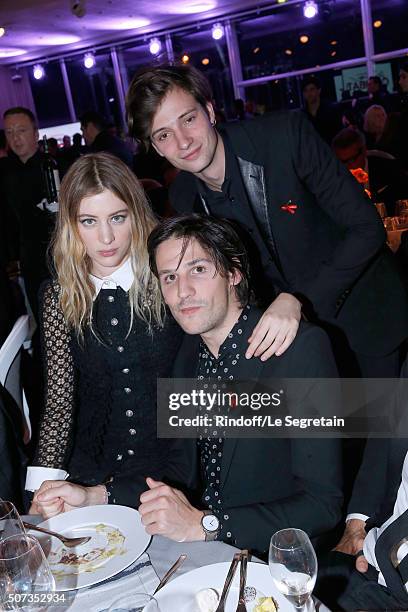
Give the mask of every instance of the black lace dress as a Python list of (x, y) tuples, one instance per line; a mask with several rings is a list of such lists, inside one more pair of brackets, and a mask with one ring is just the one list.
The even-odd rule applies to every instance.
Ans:
[(121, 289), (102, 289), (94, 303), (93, 314), (94, 333), (87, 327), (82, 344), (68, 329), (58, 303), (58, 285), (51, 283), (44, 288), (42, 304), (42, 331), (46, 386), (46, 399), (35, 465), (65, 469), (70, 473), (69, 480), (87, 485), (106, 483), (111, 502), (137, 506), (140, 492), (146, 488), (145, 477), (149, 475), (155, 478), (177, 480), (177, 458), (168, 440), (156, 438), (156, 378), (170, 376), (173, 362), (182, 338), (182, 331), (169, 315), (163, 328), (155, 327), (151, 335), (146, 324), (135, 316), (129, 335), (130, 313), (127, 293)]

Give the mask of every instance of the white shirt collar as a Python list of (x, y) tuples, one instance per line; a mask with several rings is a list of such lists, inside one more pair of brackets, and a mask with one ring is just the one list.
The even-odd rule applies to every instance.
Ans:
[(94, 300), (97, 297), (101, 289), (115, 289), (120, 286), (124, 291), (128, 292), (134, 280), (134, 275), (131, 264), (130, 258), (128, 258), (120, 267), (109, 276), (102, 278), (97, 277), (91, 274), (90, 278), (95, 287), (95, 293)]

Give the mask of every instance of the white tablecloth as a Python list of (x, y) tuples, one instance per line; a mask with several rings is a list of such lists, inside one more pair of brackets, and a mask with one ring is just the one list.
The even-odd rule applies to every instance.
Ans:
[[(183, 552), (187, 555), (187, 559), (177, 572), (174, 577), (206, 565), (223, 562), (230, 562), (237, 549), (222, 542), (205, 542), (177, 543), (160, 536), (153, 536), (147, 551), (153, 568), (143, 568), (139, 576), (133, 575), (132, 572), (120, 579), (117, 583), (113, 582), (104, 586), (100, 590), (96, 588), (81, 590), (77, 592), (73, 601), (67, 606), (60, 605), (49, 607), (48, 612), (64, 612), (68, 610), (72, 612), (99, 612), (106, 609), (113, 600), (111, 597), (112, 589), (119, 590), (119, 595), (125, 595), (127, 590), (135, 592), (144, 590), (152, 592), (159, 580), (154, 577), (154, 571), (160, 579)], [(331, 612), (320, 602), (316, 601), (316, 611), (321, 612)], [(27, 516), (23, 519), (36, 524), (42, 521), (40, 517)], [(166, 610), (160, 612), (178, 612)], [(252, 561), (260, 561), (256, 558)], [(140, 562), (140, 557), (136, 563)]]

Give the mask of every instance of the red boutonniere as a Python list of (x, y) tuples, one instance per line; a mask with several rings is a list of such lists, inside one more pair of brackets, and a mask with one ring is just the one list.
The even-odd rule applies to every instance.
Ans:
[(291, 201), (293, 200), (289, 200), (288, 202), (280, 207), (282, 211), (288, 212), (289, 213), (293, 215), (296, 211), (298, 207), (299, 206)]

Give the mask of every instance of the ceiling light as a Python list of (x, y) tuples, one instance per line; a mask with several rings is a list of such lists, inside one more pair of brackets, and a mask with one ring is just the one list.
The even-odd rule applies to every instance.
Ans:
[(149, 49), (151, 54), (153, 55), (157, 55), (160, 53), (162, 45), (161, 44), (160, 40), (157, 38), (153, 38), (150, 40)]
[(329, 43), (333, 46), (334, 46), (338, 44), (338, 41), (337, 40), (333, 40)]
[(318, 13), (318, 8), (317, 3), (313, 0), (307, 0), (304, 5), (303, 10), (304, 17), (310, 19), (316, 17)]
[(309, 37), (306, 35), (301, 35), (299, 39), (302, 44), (305, 44), (309, 42)]
[(333, 57), (335, 57), (337, 55), (337, 51), (333, 50), (335, 51), (333, 51), (329, 54)]
[(253, 49), (253, 53), (256, 54), (260, 51), (260, 47), (257, 47)]
[(382, 21), (380, 20), (375, 20), (373, 24), (374, 27), (376, 28), (380, 28), (382, 25)]
[(190, 58), (187, 54), (184, 54), (181, 59), (182, 63), (186, 64), (187, 63), (189, 62)]
[(5, 28), (4, 27), (0, 27), (0, 37), (4, 36), (5, 32)]
[(285, 52), (285, 54), (290, 56), (291, 54), (292, 56), (293, 52), (291, 49), (286, 49)]
[(288, 0), (277, 0), (278, 5), (279, 4), (282, 4), (286, 2)]
[(84, 57), (84, 65), (86, 69), (90, 69), (94, 67), (96, 62), (95, 57), (93, 53), (86, 53)]
[(212, 30), (212, 36), (214, 40), (220, 40), (224, 35), (224, 28), (221, 23), (217, 23), (213, 25)]
[(45, 72), (43, 66), (39, 64), (35, 64), (33, 68), (33, 75), (36, 80), (40, 80), (41, 79), (45, 76)]
[(207, 65), (211, 62), (210, 61), (208, 57), (207, 59), (206, 57), (202, 59), (201, 63), (206, 66)]

